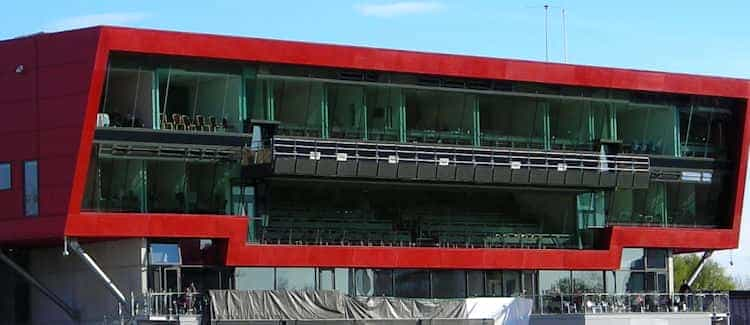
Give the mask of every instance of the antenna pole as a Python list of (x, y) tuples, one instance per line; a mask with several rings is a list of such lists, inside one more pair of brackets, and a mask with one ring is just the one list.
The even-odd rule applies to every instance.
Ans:
[(568, 63), (568, 55), (567, 42), (566, 23), (566, 19), (565, 8), (561, 8), (562, 29), (563, 39), (563, 51), (564, 63)]
[(549, 5), (545, 4), (544, 6), (545, 14), (545, 61), (548, 62), (549, 60), (549, 44), (548, 17), (548, 13)]

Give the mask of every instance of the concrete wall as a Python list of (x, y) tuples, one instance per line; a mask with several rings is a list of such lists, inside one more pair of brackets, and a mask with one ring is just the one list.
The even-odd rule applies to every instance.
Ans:
[[(101, 324), (105, 317), (117, 317), (117, 302), (107, 289), (99, 277), (90, 270), (80, 257), (71, 252), (67, 257), (62, 255), (63, 247), (35, 249), (30, 252), (29, 264), (31, 273), (42, 283), (80, 312), (82, 324)], [(146, 288), (146, 252), (145, 239), (128, 239), (85, 244), (81, 245), (125, 295), (129, 300), (130, 292), (143, 292)], [(69, 317), (38, 290), (32, 289), (30, 297), (31, 324), (71, 324)]]
[(623, 313), (621, 314), (608, 314), (552, 315), (532, 315), (529, 324), (532, 325), (639, 325), (711, 325), (711, 314), (707, 313)]

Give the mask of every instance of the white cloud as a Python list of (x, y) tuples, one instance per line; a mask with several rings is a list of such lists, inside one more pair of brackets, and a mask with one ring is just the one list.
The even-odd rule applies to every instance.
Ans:
[(45, 31), (58, 31), (101, 25), (126, 25), (136, 23), (148, 17), (148, 14), (139, 12), (114, 12), (112, 13), (104, 13), (69, 17), (53, 21), (44, 28)]
[(406, 1), (402, 2), (396, 2), (381, 4), (363, 4), (355, 5), (355, 9), (360, 13), (366, 16), (370, 16), (386, 18), (407, 15), (428, 13), (438, 11), (444, 7), (441, 3), (432, 1)]

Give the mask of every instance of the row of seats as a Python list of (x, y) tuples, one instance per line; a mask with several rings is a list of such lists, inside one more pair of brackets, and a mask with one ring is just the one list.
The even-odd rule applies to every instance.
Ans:
[(325, 213), (313, 214), (292, 208), (288, 211), (277, 211), (270, 217), (267, 225), (258, 229), (256, 236), (261, 243), (276, 244), (311, 245), (343, 245), (429, 247), (544, 248), (562, 248), (571, 245), (571, 236), (567, 234), (539, 234), (537, 225), (526, 223), (516, 223), (482, 220), (482, 216), (477, 216), (477, 220), (468, 219), (457, 221), (446, 217), (424, 218), (417, 224), (397, 224), (392, 221), (349, 211), (317, 211)]
[(162, 113), (160, 115), (161, 128), (169, 130), (197, 131), (212, 132), (228, 130), (230, 127), (227, 119), (223, 117), (220, 124), (219, 124), (216, 117), (210, 116), (205, 117), (202, 115), (191, 116), (182, 114), (174, 113), (171, 114), (171, 119), (168, 118), (166, 114)]

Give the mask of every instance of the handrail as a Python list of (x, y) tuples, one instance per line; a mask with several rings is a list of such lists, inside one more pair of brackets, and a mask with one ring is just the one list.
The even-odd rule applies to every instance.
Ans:
[(536, 314), (577, 314), (620, 313), (676, 312), (684, 312), (722, 314), (730, 313), (729, 295), (725, 293), (697, 293), (681, 294), (659, 293), (596, 293), (562, 294), (554, 293), (528, 297), (534, 300)]
[(354, 141), (283, 137), (274, 137), (272, 143), (274, 158), (285, 157), (320, 160), (325, 159), (347, 160), (352, 159), (361, 160), (433, 164), (442, 166), (459, 165), (511, 167), (511, 169), (532, 168), (540, 168), (563, 171), (568, 170), (640, 172), (648, 172), (650, 168), (649, 156), (629, 155), (614, 155), (579, 152), (567, 152), (555, 151), (479, 148), (444, 145), (377, 143)]

